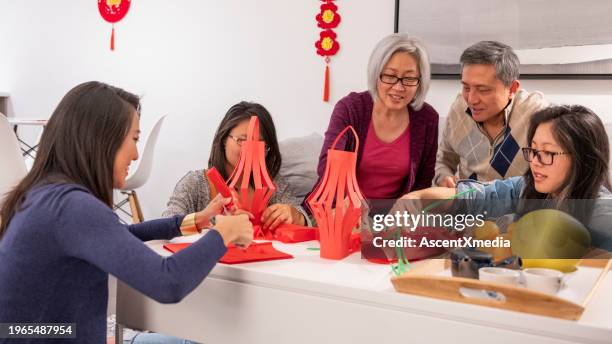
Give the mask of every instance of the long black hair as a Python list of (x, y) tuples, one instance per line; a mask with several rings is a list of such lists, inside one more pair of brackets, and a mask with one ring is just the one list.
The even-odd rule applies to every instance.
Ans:
[[(526, 142), (530, 145), (539, 125), (548, 122), (552, 123), (552, 134), (564, 151), (569, 153), (572, 163), (571, 171), (563, 187), (557, 195), (556, 200), (561, 201), (569, 199), (596, 199), (602, 185), (610, 190), (609, 169), (609, 161), (610, 149), (607, 135), (601, 119), (591, 110), (581, 105), (554, 105), (541, 110), (534, 114), (531, 120)], [(523, 194), (524, 199), (540, 199), (551, 198), (550, 194), (544, 194), (537, 192), (532, 174), (529, 169), (524, 176), (526, 184)]]
[(269, 150), (266, 155), (266, 166), (269, 174), (272, 179), (276, 177), (280, 169), (282, 161), (275, 128), (274, 123), (270, 114), (261, 104), (243, 101), (232, 106), (227, 112), (221, 122), (214, 136), (208, 163), (208, 168), (215, 167), (227, 181), (232, 171), (226, 171), (227, 161), (225, 153), (225, 147), (230, 131), (243, 121), (249, 120), (251, 116), (257, 116), (259, 120), (261, 135)]
[(571, 169), (561, 189), (554, 197), (550, 194), (541, 193), (536, 190), (533, 176), (529, 168), (524, 176), (525, 185), (516, 214), (525, 214), (533, 210), (548, 208), (561, 210), (571, 215), (583, 223), (589, 220), (593, 210), (594, 203), (597, 199), (602, 186), (610, 190), (609, 171), (609, 142), (603, 124), (598, 116), (586, 107), (578, 105), (556, 105), (541, 110), (532, 116), (528, 133), (528, 144), (531, 144), (538, 126), (544, 123), (552, 123), (552, 134), (563, 150), (568, 153), (572, 162)]
[(116, 154), (129, 131), (134, 114), (140, 111), (139, 97), (121, 89), (100, 82), (90, 81), (76, 86), (64, 96), (50, 118), (42, 134), (37, 155), (32, 168), (17, 186), (7, 194), (0, 212), (0, 239), (2, 237), (14, 215), (23, 203), (27, 193), (34, 186), (41, 183), (73, 183), (85, 187), (97, 198), (112, 207), (113, 177), (113, 167)]

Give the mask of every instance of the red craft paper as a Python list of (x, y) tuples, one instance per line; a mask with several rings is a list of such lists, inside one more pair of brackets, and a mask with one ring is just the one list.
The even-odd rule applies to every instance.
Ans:
[[(260, 220), (263, 212), (267, 206), (276, 188), (268, 173), (265, 158), (265, 142), (260, 140), (259, 120), (257, 116), (252, 116), (249, 123), (247, 138), (242, 144), (241, 149), (240, 160), (228, 180), (230, 189), (237, 189), (241, 208), (247, 211), (254, 215), (254, 224), (261, 224)], [(265, 233), (261, 231), (255, 233), (255, 238), (265, 237)], [(250, 191), (251, 186), (254, 190)]]
[[(206, 174), (213, 184), (218, 192), (225, 198), (229, 198), (232, 197), (231, 191), (230, 189), (221, 175), (214, 166), (207, 170)], [(231, 200), (225, 207), (230, 208), (233, 206), (233, 202)]]
[(286, 243), (295, 243), (314, 240), (317, 240), (317, 233), (318, 229), (315, 227), (309, 227), (290, 224), (281, 224), (273, 231), (268, 230), (264, 231), (261, 227), (261, 225), (253, 225), (253, 229), (254, 233), (260, 233), (260, 239), (269, 240), (277, 240)]
[(350, 239), (349, 249), (349, 253), (353, 253), (361, 250), (361, 239), (360, 234), (359, 232), (355, 232), (351, 234)]
[[(356, 177), (356, 163), (359, 140), (357, 133), (352, 126), (347, 126), (343, 131), (339, 133), (328, 152), (326, 168), (322, 180), (308, 198), (307, 203), (310, 207), (319, 227), (320, 257), (334, 259), (342, 259), (351, 253), (351, 236), (353, 228), (357, 226), (360, 218), (363, 196), (359, 188)], [(350, 128), (356, 140), (355, 152), (335, 150), (338, 141)]]
[[(248, 248), (244, 249), (236, 247), (230, 244), (226, 253), (220, 260), (221, 263), (230, 264), (234, 264), (283, 259), (291, 259), (293, 256), (277, 250), (273, 247), (271, 242), (264, 242), (262, 243), (252, 243)], [(175, 253), (189, 246), (191, 243), (179, 243), (171, 244), (173, 243), (162, 246), (169, 251)]]
[(307, 241), (316, 240), (317, 236), (317, 228), (313, 227), (309, 227), (290, 224), (284, 224), (276, 228), (273, 238), (284, 243), (295, 243)]
[(227, 253), (221, 258), (220, 263), (233, 264), (252, 262), (285, 259), (293, 259), (292, 255), (277, 250), (273, 247), (271, 242), (265, 242), (261, 243), (252, 243), (247, 249), (243, 249), (235, 247), (229, 247)]
[(163, 248), (173, 253), (176, 253), (185, 248), (191, 245), (191, 243), (170, 243), (163, 245)]

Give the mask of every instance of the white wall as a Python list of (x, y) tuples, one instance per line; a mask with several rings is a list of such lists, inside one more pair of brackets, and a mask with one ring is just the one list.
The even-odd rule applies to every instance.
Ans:
[[(319, 32), (314, 17), (318, 12), (319, 1), (249, 0), (195, 1), (134, 0), (129, 14), (116, 27), (116, 52), (109, 52), (110, 26), (99, 15), (94, 1), (73, 0), (61, 3), (38, 0), (20, 1), (0, 0), (2, 19), (0, 23), (0, 91), (10, 91), (9, 115), (24, 117), (48, 117), (64, 93), (78, 83), (90, 80), (104, 81), (141, 95), (144, 108), (141, 125), (146, 130), (157, 115), (168, 114), (158, 143), (153, 173), (148, 183), (140, 191), (140, 198), (146, 218), (159, 216), (176, 181), (188, 170), (205, 166), (213, 134), (220, 119), (231, 105), (241, 100), (259, 101), (272, 112), (281, 139), (325, 130), (334, 102), (350, 91), (365, 89), (365, 70), (370, 51), (380, 38), (393, 31), (394, 0), (368, 0), (336, 1), (343, 19), (337, 31), (342, 50), (331, 61), (331, 97), (329, 105), (321, 101), (324, 64), (313, 48)], [(592, 108), (608, 121), (612, 121), (612, 81), (574, 81), (528, 80), (523, 83), (528, 90), (540, 89), (554, 102), (581, 103)], [(455, 80), (435, 80), (431, 87), (429, 102), (444, 116), (459, 87)]]

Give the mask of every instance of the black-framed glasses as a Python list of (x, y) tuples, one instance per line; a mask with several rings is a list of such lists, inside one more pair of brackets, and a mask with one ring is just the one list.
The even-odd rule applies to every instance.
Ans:
[[(235, 141), (238, 145), (238, 146), (242, 146), (242, 144), (248, 139), (241, 137), (236, 136), (229, 134), (228, 133), (228, 137)], [(270, 147), (266, 144), (265, 145), (265, 151), (266, 153), (270, 151)]]
[(386, 74), (381, 74), (380, 76), (380, 80), (384, 83), (394, 85), (399, 81), (404, 86), (417, 86), (420, 82), (420, 78), (416, 77), (403, 77), (401, 78), (394, 75)]
[(552, 165), (554, 161), (554, 156), (559, 155), (570, 154), (567, 152), (554, 152), (543, 150), (539, 150), (532, 148), (526, 147), (522, 148), (523, 156), (526, 161), (531, 162), (536, 156), (539, 162), (544, 165)]

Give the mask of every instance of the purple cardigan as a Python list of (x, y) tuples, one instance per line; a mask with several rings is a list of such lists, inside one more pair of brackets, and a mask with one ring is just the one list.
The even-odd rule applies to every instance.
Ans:
[[(402, 195), (411, 191), (431, 187), (434, 171), (438, 141), (438, 125), (439, 115), (429, 104), (424, 103), (421, 109), (417, 111), (409, 107), (410, 153), (410, 170), (402, 188)], [(319, 177), (315, 187), (319, 184), (327, 163), (327, 153), (336, 137), (346, 126), (352, 125), (356, 131), (360, 141), (357, 159), (357, 173), (358, 173), (365, 141), (372, 116), (373, 100), (368, 91), (358, 93), (353, 92), (339, 101), (334, 108), (325, 137), (319, 158), (318, 173)], [(336, 149), (350, 150), (354, 148), (355, 141), (353, 135), (346, 133), (338, 142)]]

